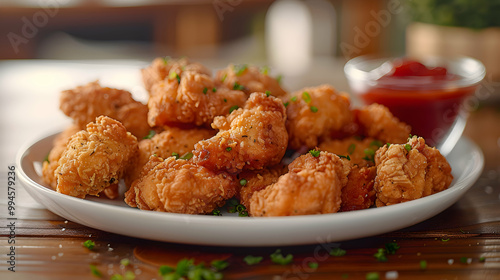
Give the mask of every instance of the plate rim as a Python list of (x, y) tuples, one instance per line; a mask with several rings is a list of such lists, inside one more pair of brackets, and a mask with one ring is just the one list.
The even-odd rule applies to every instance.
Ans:
[[(241, 217), (225, 216), (221, 217), (206, 215), (194, 215), (140, 210), (136, 208), (110, 204), (84, 199), (77, 198), (58, 193), (49, 187), (41, 185), (27, 175), (23, 167), (23, 159), (28, 155), (31, 148), (42, 141), (48, 141), (48, 137), (53, 139), (62, 130), (55, 130), (29, 140), (18, 150), (15, 161), (23, 186), (32, 197), (31, 190), (47, 195), (53, 200), (62, 199), (87, 207), (96, 208), (103, 211), (120, 212), (131, 217), (141, 216), (147, 219), (156, 219), (169, 222), (191, 224), (212, 224), (215, 220), (219, 221), (219, 226), (246, 227), (250, 218), (257, 227), (271, 226), (278, 223), (287, 228), (297, 223), (302, 226), (315, 225), (320, 222), (325, 222), (362, 219), (384, 215), (399, 210), (417, 208), (422, 204), (431, 203), (431, 201), (456, 195), (457, 197), (450, 205), (426, 218), (384, 232), (400, 229), (412, 225), (436, 215), (452, 205), (471, 187), (481, 174), (484, 167), (484, 155), (480, 148), (472, 141), (463, 135), (458, 142), (464, 142), (476, 156), (476, 160), (470, 162), (479, 162), (479, 164), (470, 167), (470, 173), (462, 175), (454, 180), (453, 187), (432, 195), (408, 202), (388, 206), (347, 212), (316, 215), (277, 217)], [(160, 239), (127, 234), (105, 230), (114, 233), (136, 237), (168, 242), (187, 243), (177, 240)], [(248, 244), (240, 244), (236, 246), (274, 246), (263, 241), (257, 245), (253, 242)], [(200, 241), (195, 243), (187, 242), (189, 244), (218, 245), (226, 245), (235, 246), (230, 244), (218, 244)], [(318, 243), (313, 241), (294, 243), (286, 242), (282, 245), (296, 245)], [(45, 203), (34, 197), (38, 202), (51, 211)], [(77, 222), (93, 228), (97, 228), (85, 222)], [(364, 236), (360, 235), (350, 239), (374, 235), (370, 234)], [(66, 218), (63, 214), (55, 213)]]

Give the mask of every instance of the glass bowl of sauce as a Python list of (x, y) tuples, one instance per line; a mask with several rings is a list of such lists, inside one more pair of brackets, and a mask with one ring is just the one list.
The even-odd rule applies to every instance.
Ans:
[(479, 84), (485, 76), (485, 66), (479, 61), (468, 57), (446, 58), (430, 58), (418, 61), (407, 58), (374, 58), (366, 56), (360, 56), (347, 62), (344, 68), (351, 90), (364, 104), (378, 103), (386, 106), (396, 117), (412, 126), (412, 134), (424, 137), (429, 145), (436, 146), (444, 154), (449, 153), (461, 136), (464, 128), (468, 112), (465, 108), (464, 103), (468, 97), (474, 94)]

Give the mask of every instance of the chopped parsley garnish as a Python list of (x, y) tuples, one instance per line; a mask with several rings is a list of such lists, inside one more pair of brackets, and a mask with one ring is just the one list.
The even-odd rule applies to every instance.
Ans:
[(374, 158), (375, 152), (373, 149), (369, 148), (368, 148), (364, 150), (365, 157), (361, 158), (368, 161), (374, 162)]
[(387, 253), (387, 254), (394, 255), (396, 252), (400, 247), (396, 242), (385, 243), (385, 249)]
[(130, 264), (130, 260), (127, 258), (125, 258), (121, 260), (120, 263), (120, 264), (124, 266), (128, 266)]
[(124, 277), (120, 274), (115, 274), (111, 276), (110, 280), (124, 280)]
[(302, 98), (306, 103), (310, 103), (311, 101), (311, 97), (309, 93), (305, 91), (302, 94)]
[(349, 155), (344, 155), (346, 156), (342, 155), (338, 155), (339, 158), (345, 158), (350, 161), (351, 159)]
[(269, 71), (269, 68), (267, 66), (263, 66), (262, 68), (261, 66), (260, 72), (265, 75), (268, 75)]
[(282, 81), (282, 75), (278, 75), (276, 78), (277, 81), (280, 85)]
[(388, 148), (392, 145), (390, 143), (386, 143), (386, 147)]
[(375, 272), (370, 272), (366, 274), (366, 280), (379, 280), (380, 278), (379, 273)]
[(215, 216), (222, 216), (221, 211), (219, 209), (215, 209), (212, 211), (212, 215)]
[(422, 270), (426, 270), (427, 268), (427, 261), (425, 260), (421, 260), (420, 263), (420, 269)]
[(240, 185), (243, 186), (245, 186), (247, 184), (247, 180), (243, 178), (240, 180)]
[(225, 79), (226, 81), (227, 75), (228, 74), (224, 74), (222, 78), (221, 77), (221, 82), (224, 83)]
[(225, 150), (229, 152), (230, 151), (232, 150), (232, 147), (227, 147)]
[(185, 154), (178, 159), (187, 160), (188, 160), (192, 158), (193, 156), (192, 152), (189, 152)]
[(234, 112), (233, 111), (238, 109), (240, 107), (238, 105), (234, 105), (230, 107), (229, 112), (230, 113)]
[(217, 270), (215, 271), (220, 271), (224, 269), (229, 266), (229, 263), (223, 260), (214, 260), (211, 262), (211, 266)]
[(387, 260), (386, 252), (385, 249), (381, 248), (380, 247), (374, 255), (373, 256), (378, 260), (376, 261), (382, 262), (386, 262)]
[(169, 79), (175, 79), (173, 78), (177, 79), (177, 81), (180, 85), (180, 75), (179, 77), (178, 73), (174, 72), (171, 72), (169, 75)]
[(412, 147), (411, 146), (410, 144), (405, 144), (404, 147), (408, 152), (410, 151)]
[(271, 261), (274, 263), (282, 265), (286, 265), (292, 262), (293, 260), (293, 256), (292, 254), (288, 254), (285, 256), (282, 254), (280, 249), (277, 249), (275, 252), (270, 255)]
[(340, 248), (336, 247), (337, 248), (334, 248), (328, 253), (332, 256), (341, 257), (339, 256), (344, 256), (346, 254), (346, 250), (344, 250)]
[(248, 215), (248, 211), (247, 211), (245, 206), (241, 204), (239, 204), (235, 206), (236, 211), (240, 214), (237, 216), (243, 217), (247, 217)]
[(165, 65), (168, 64), (168, 63), (171, 58), (170, 56), (166, 56), (162, 58)]
[(175, 269), (169, 266), (165, 265), (161, 265), (159, 268), (158, 272), (160, 276), (164, 276), (175, 271)]
[(180, 155), (178, 153), (174, 152), (172, 152), (171, 156), (175, 157), (176, 160), (179, 159)]
[(290, 100), (293, 102), (297, 101), (297, 96), (293, 96), (293, 98), (292, 96)]
[(372, 146), (379, 147), (383, 146), (382, 142), (378, 140), (375, 140), (373, 141), (368, 145)]
[(103, 276), (102, 272), (98, 269), (96, 265), (89, 264), (90, 268), (90, 269), (93, 276), (100, 278)]
[(233, 65), (233, 71), (235, 72), (236, 76), (240, 76), (246, 71), (247, 67), (246, 63), (241, 65)]
[(243, 90), (246, 88), (242, 85), (241, 85), (237, 82), (235, 82), (233, 86), (233, 90)]
[(90, 250), (93, 250), (95, 246), (96, 245), (94, 241), (90, 240), (86, 240), (83, 244), (83, 246)]
[(222, 100), (225, 102), (227, 102), (227, 99), (225, 98)]
[(217, 90), (217, 88), (213, 87), (212, 89), (212, 93), (213, 91), (215, 93)]
[(248, 255), (242, 260), (248, 265), (254, 265), (260, 263), (263, 259), (263, 257), (261, 256), (256, 256)]
[(203, 90), (203, 93), (206, 94), (207, 94), (208, 90), (208, 89), (206, 86)]
[(417, 137), (416, 135), (409, 134), (409, 136), (407, 140), (410, 141), (412, 138)]
[(154, 136), (156, 135), (156, 131), (154, 130), (150, 130), (148, 134), (149, 135), (144, 136), (143, 139), (150, 139)]
[(315, 113), (318, 112), (318, 108), (314, 106), (310, 106), (310, 108), (311, 112)]
[(283, 103), (283, 104), (285, 108), (288, 107), (289, 103), (290, 102), (287, 102)]
[(467, 263), (467, 258), (465, 257), (461, 257), (460, 260), (461, 263)]
[(309, 153), (314, 157), (319, 157), (320, 155), (320, 150), (310, 150)]
[(316, 262), (308, 262), (307, 264), (309, 268), (313, 269), (317, 269), (319, 266), (320, 265)]
[(354, 153), (356, 146), (353, 142), (352, 144), (350, 144), (347, 150), (347, 152), (351, 155)]
[(479, 258), (479, 262), (485, 262), (486, 258), (483, 256)]
[(450, 238), (445, 238), (447, 239), (442, 238), (441, 240), (442, 242), (446, 242), (450, 240)]
[(47, 154), (44, 159), (43, 161), (45, 162), (45, 161), (49, 163), (50, 163), (49, 156), (50, 152), (48, 153)]
[(265, 93), (268, 98), (271, 94), (272, 93), (268, 90), (266, 90)]

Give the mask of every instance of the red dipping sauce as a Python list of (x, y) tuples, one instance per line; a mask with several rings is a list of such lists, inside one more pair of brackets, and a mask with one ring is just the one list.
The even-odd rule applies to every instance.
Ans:
[(347, 62), (345, 70), (351, 87), (355, 94), (366, 104), (377, 103), (385, 105), (396, 117), (412, 126), (412, 134), (424, 137), (429, 145), (436, 146), (442, 140), (453, 125), (459, 113), (463, 111), (463, 102), (469, 96), (474, 94), (478, 84), (484, 76), (484, 66), (478, 61), (468, 58), (460, 58), (455, 61), (445, 60), (434, 60), (427, 65), (417, 61), (406, 59), (379, 59), (371, 60), (364, 57), (360, 57)]

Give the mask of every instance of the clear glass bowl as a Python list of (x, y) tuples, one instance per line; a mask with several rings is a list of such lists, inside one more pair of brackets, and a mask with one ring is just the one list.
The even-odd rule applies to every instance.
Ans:
[(399, 58), (385, 58), (365, 56), (361, 56), (348, 61), (344, 68), (352, 93), (366, 104), (377, 103), (387, 106), (392, 113), (401, 120), (411, 125), (413, 134), (424, 137), (429, 145), (437, 146), (443, 154), (449, 153), (461, 136), (464, 129), (468, 111), (465, 105), (466, 99), (473, 96), (485, 75), (485, 67), (480, 61), (467, 57), (446, 58), (432, 57), (418, 61), (430, 68), (439, 67), (445, 67), (449, 74), (447, 78), (439, 79), (429, 76), (417, 77), (413, 76), (405, 77), (385, 76), (393, 70), (392, 62)]

